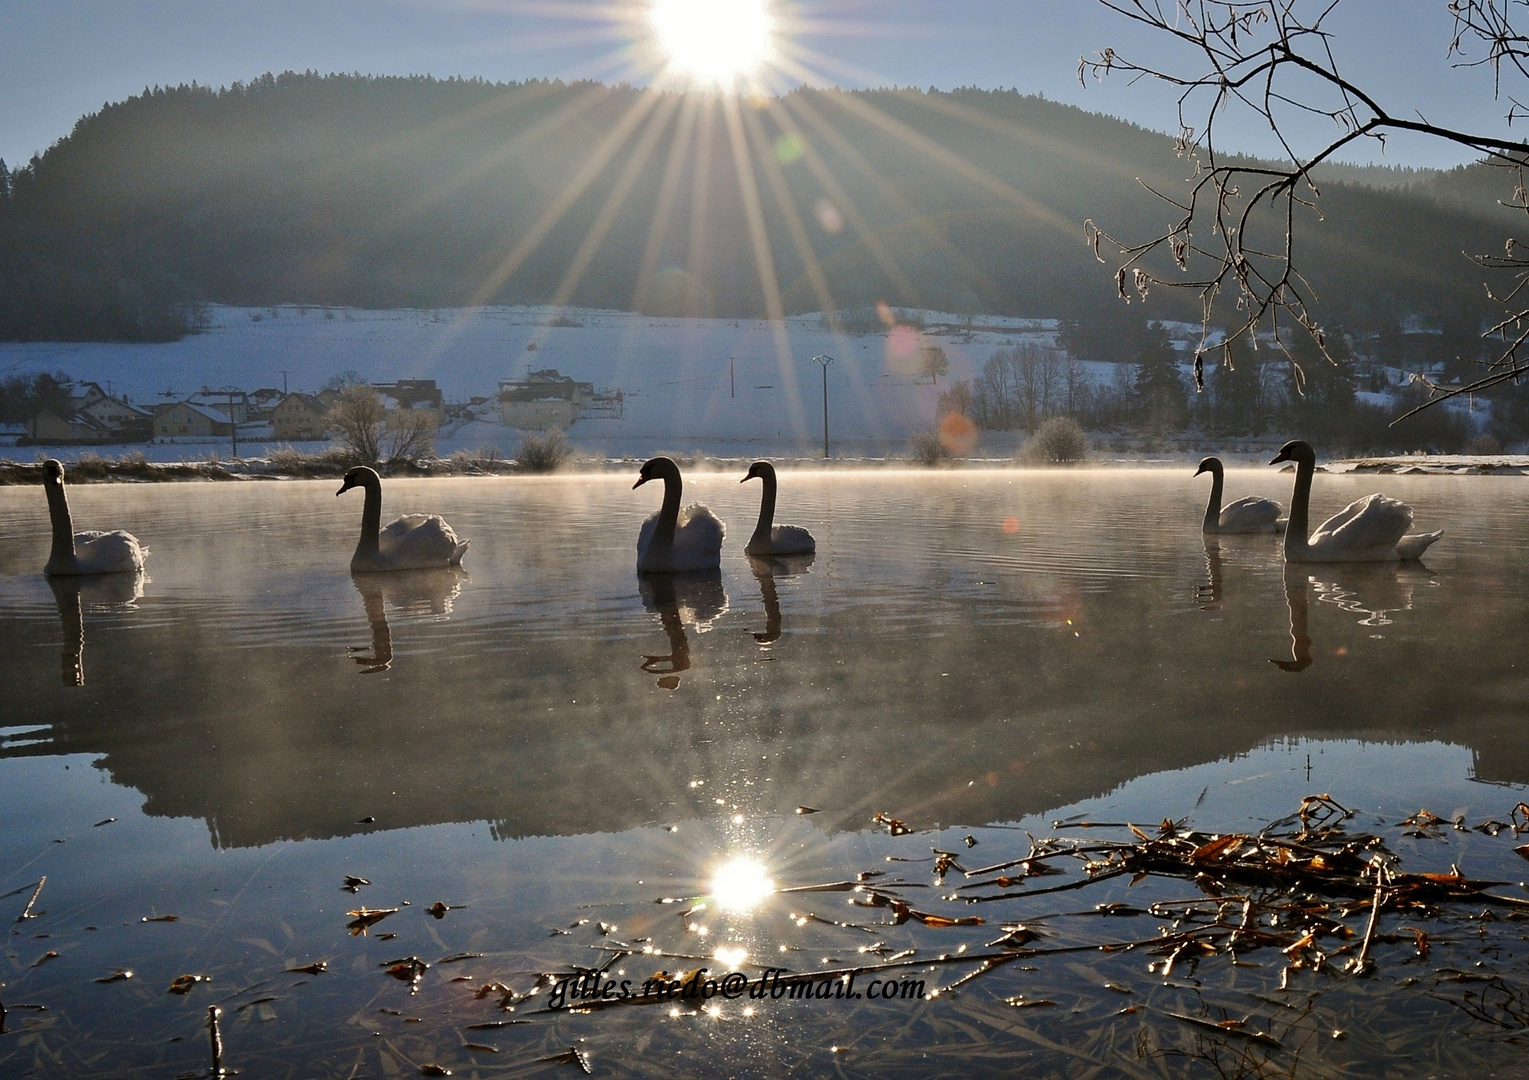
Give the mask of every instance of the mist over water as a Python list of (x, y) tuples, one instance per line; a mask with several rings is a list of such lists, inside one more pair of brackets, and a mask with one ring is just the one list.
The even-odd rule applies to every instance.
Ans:
[[(1275, 537), (1200, 538), (1204, 490), (1183, 471), (784, 473), (778, 519), (811, 527), (819, 546), (811, 560), (746, 560), (759, 494), (725, 474), (691, 476), (685, 497), (708, 504), (730, 527), (720, 575), (640, 581), (634, 570), (637, 527), (658, 501), (622, 476), (386, 482), (384, 513), (440, 512), (471, 545), (464, 571), (349, 575), (360, 510), (326, 482), (75, 487), (75, 522), (127, 527), (153, 549), (145, 582), (50, 584), (39, 572), (47, 547), (47, 512), (36, 489), (0, 489), (0, 675), (9, 719), (0, 724), (0, 893), (47, 875), (47, 919), (12, 935), (5, 1001), (48, 1004), (54, 1029), (39, 1040), (79, 1074), (91, 1053), (182, 1071), (206, 1062), (198, 1027), (207, 1003), (259, 982), (279, 999), (239, 1011), (228, 1030), (245, 1075), (285, 1075), (312, 1059), (341, 1076), (359, 1059), (371, 1070), (460, 1056), (455, 1029), (489, 1016), (468, 991), (491, 978), (554, 969), (601, 942), (588, 927), (551, 937), (580, 918), (606, 919), (673, 952), (788, 940), (787, 910), (709, 919), (712, 938), (663, 941), (675, 918), (654, 899), (697, 895), (719, 862), (740, 852), (761, 859), (781, 886), (832, 880), (973, 839), (979, 864), (1061, 819), (1083, 814), (1148, 823), (1190, 815), (1202, 829), (1258, 828), (1316, 791), (1393, 821), (1422, 807), (1502, 820), (1527, 787), (1524, 545), (1529, 493), (1493, 477), (1319, 477), (1316, 517), (1380, 486), (1414, 505), (1418, 528), (1447, 530), (1424, 566), (1283, 567)], [(636, 1016), (567, 1017), (495, 1033), (503, 1067), (591, 1038), (605, 1068), (648, 1074), (713, 1055), (744, 1073), (769, 1061), (828, 1067), (804, 1047), (907, 1017), (860, 1007), (702, 1029)], [(1450, 854), (1415, 844), (1419, 867), (1518, 881), (1511, 844), (1471, 836)], [(856, 1075), (913, 1070), (921, 1052), (944, 1044), (938, 1002), (888, 1044), (908, 1059), (845, 1061)], [(346, 909), (412, 903), (376, 926), (398, 940), (346, 935)], [(1288, 501), (1289, 476), (1234, 469), (1228, 487)], [(377, 965), (414, 953), (434, 964), (417, 997)], [(850, 959), (866, 935), (802, 941), (812, 960)], [(984, 1075), (1016, 1060), (945, 1047), (945, 1064)], [(213, 975), (213, 991), (166, 998), (164, 984), (193, 969)], [(991, 940), (996, 924), (919, 943), (932, 949)], [(881, 811), (920, 831), (904, 838), (869, 828)], [(286, 969), (323, 958), (333, 969), (300, 985)], [(1440, 1039), (1476, 1030), (1451, 1013), (1436, 1022)], [(375, 881), (357, 896), (338, 891), (345, 873)], [(124, 985), (91, 982), (120, 966), (136, 970)], [(422, 909), (438, 900), (465, 907), (431, 920)], [(461, 950), (487, 957), (441, 966), (438, 958)], [(409, 1029), (381, 1006), (424, 1019)]]

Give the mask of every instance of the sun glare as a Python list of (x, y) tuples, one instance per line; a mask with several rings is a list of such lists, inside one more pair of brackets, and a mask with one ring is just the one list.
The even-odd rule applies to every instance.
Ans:
[(774, 884), (763, 865), (753, 860), (739, 858), (731, 861), (718, 868), (712, 879), (710, 895), (720, 910), (736, 913), (748, 913), (774, 892)]
[(772, 57), (774, 29), (769, 0), (653, 0), (650, 17), (656, 40), (672, 74), (709, 87), (730, 88), (758, 73)]

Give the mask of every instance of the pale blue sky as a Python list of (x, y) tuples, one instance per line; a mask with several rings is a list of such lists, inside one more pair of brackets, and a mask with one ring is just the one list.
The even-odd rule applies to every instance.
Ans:
[[(219, 85), (281, 70), (480, 76), (498, 81), (547, 76), (620, 78), (621, 62), (605, 63), (622, 44), (617, 24), (588, 15), (646, 0), (0, 0), (0, 157), (18, 163), (68, 132), (78, 116), (153, 85), (191, 82)], [(1128, 56), (1159, 48), (1128, 21), (1089, 0), (789, 0), (798, 13), (838, 27), (801, 43), (827, 60), (817, 65), (821, 80), (846, 85), (883, 85), (1015, 87), (1166, 130), (1176, 127), (1171, 97), (1118, 79), (1085, 90), (1076, 79), (1077, 58), (1107, 45)], [(1502, 131), (1502, 107), (1494, 101), (1488, 72), (1452, 69), (1444, 56), (1451, 25), (1444, 0), (1342, 0), (1337, 45), (1347, 72), (1401, 114), (1418, 110), (1432, 121)], [(1452, 165), (1463, 156), (1447, 144), (1393, 140), (1383, 160), (1393, 164)], [(1259, 131), (1227, 128), (1222, 139), (1252, 152), (1271, 149)]]

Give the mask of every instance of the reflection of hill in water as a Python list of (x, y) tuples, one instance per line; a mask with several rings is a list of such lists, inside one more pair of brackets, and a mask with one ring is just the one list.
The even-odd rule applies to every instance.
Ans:
[[(837, 534), (808, 573), (775, 578), (781, 635), (762, 650), (754, 637), (768, 622), (759, 582), (742, 558), (727, 563), (724, 605), (705, 635), (686, 625), (691, 666), (675, 690), (657, 689), (641, 658), (670, 648), (631, 571), (628, 545), (557, 562), (546, 574), (572, 594), (560, 601), (527, 595), (519, 567), (549, 559), (526, 532), (478, 562), (444, 620), (428, 603), (389, 609), (393, 669), (360, 679), (345, 650), (369, 640), (366, 606), (340, 569), (334, 607), (289, 637), (239, 634), (214, 602), (150, 593), (134, 610), (90, 620), (90, 679), (82, 689), (58, 684), (58, 614), (41, 608), (0, 623), (0, 671), (30, 726), (50, 728), (0, 755), (92, 753), (115, 781), (143, 792), (149, 814), (202, 817), (223, 846), (356, 831), (452, 821), (489, 820), (501, 836), (584, 833), (718, 813), (717, 798), (745, 813), (821, 807), (820, 823), (859, 828), (879, 809), (918, 823), (1005, 821), (1104, 792), (1138, 775), (1211, 761), (1290, 734), (1441, 740), (1471, 746), (1481, 780), (1529, 782), (1529, 742), (1521, 737), (1529, 684), (1509, 663), (1522, 651), (1526, 584), (1514, 550), (1461, 543), (1471, 559), (1432, 576), (1378, 568), (1310, 568), (1316, 583), (1287, 590), (1271, 548), (1221, 541), (1216, 604), (1204, 605), (1207, 565), (1197, 536), (1157, 539), (1165, 511), (1144, 511), (1141, 535), (1153, 575), (1095, 579), (1031, 572), (1024, 560), (1053, 539), (1039, 523), (1035, 545), (1004, 548), (983, 516), (953, 521), (939, 498), (900, 525), (858, 517), (855, 498), (834, 490)], [(853, 559), (839, 553), (896, 527), (913, 537), (932, 517), (947, 517), (946, 531), (902, 550), (892, 543)], [(1311, 663), (1298, 672), (1268, 662), (1290, 656), (1292, 613), (1308, 623)], [(1062, 519), (1072, 503), (1053, 491)], [(1115, 553), (1118, 567), (1143, 553)]]

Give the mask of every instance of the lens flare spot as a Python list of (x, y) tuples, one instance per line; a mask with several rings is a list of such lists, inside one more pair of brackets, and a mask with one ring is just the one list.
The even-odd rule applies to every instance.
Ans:
[(886, 335), (885, 344), (885, 356), (887, 367), (897, 374), (909, 376), (916, 374), (919, 366), (919, 340), (917, 332), (913, 327), (903, 324), (899, 324), (892, 327)]
[(788, 133), (780, 136), (774, 144), (774, 151), (778, 160), (783, 164), (792, 164), (801, 158), (804, 150), (803, 144), (800, 138), (794, 134)]
[(721, 910), (738, 913), (750, 912), (774, 892), (774, 884), (765, 867), (760, 862), (738, 857), (720, 866), (713, 876), (710, 895)]
[(1018, 533), (1020, 527), (1020, 523), (1017, 517), (1010, 516), (1003, 519), (1001, 526), (1004, 533), (1012, 535)]
[(947, 451), (958, 456), (969, 454), (976, 446), (978, 430), (974, 422), (960, 413), (952, 412), (941, 418), (938, 425), (940, 441)]
[(820, 198), (815, 205), (814, 209), (817, 220), (823, 230), (830, 235), (837, 235), (844, 230), (845, 221), (842, 213), (836, 205), (826, 198)]

